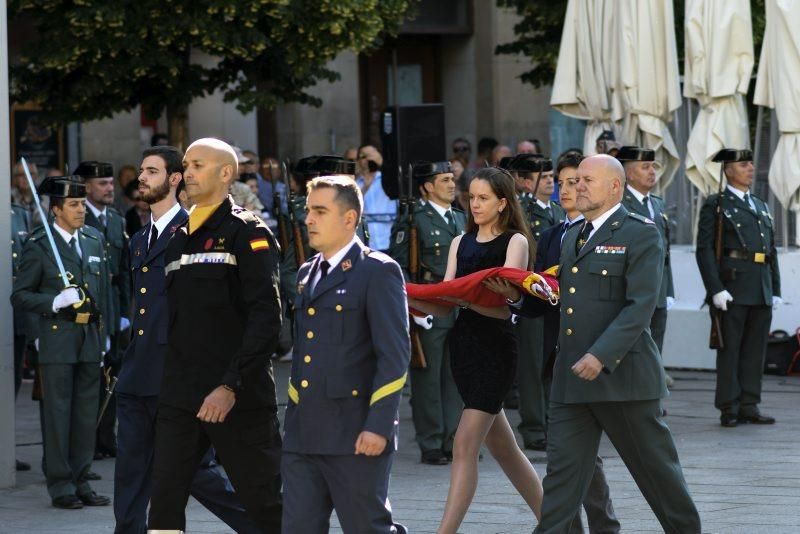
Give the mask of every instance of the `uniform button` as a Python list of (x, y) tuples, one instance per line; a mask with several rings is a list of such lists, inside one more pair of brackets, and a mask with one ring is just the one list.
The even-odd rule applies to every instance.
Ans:
[(313, 331), (308, 331), (306, 335), (307, 339), (313, 339), (314, 335)]
[(52, 330), (57, 330), (58, 328), (58, 326), (54, 324), (53, 326), (52, 324)]
[(138, 330), (138, 335), (141, 336), (145, 333), (144, 332), (143, 329), (139, 329), (141, 330)]
[(573, 332), (573, 330), (569, 328), (567, 328), (565, 332), (567, 336), (571, 336)]
[(83, 286), (84, 284), (84, 288), (88, 288), (89, 287), (88, 283), (84, 283)]
[(13, 253), (12, 254), (12, 258), (17, 258), (18, 254), (15, 252)]
[(619, 360), (616, 360), (616, 364), (620, 364), (621, 360), (617, 359)]
[(579, 270), (577, 266), (573, 266), (571, 269), (571, 271), (573, 274), (578, 272)]
[(604, 269), (601, 272), (602, 275), (605, 276), (608, 274), (608, 271)]
[(316, 312), (315, 308), (311, 307), (309, 308), (308, 308), (307, 312), (309, 316), (314, 316)]
[(140, 315), (144, 315), (145, 314), (145, 310), (144, 308), (140, 308), (139, 313)]
[(145, 287), (143, 287), (140, 289), (140, 293), (145, 294), (147, 290)]
[(304, 362), (308, 364), (309, 363), (310, 363), (312, 359), (311, 359), (310, 355), (306, 355), (304, 358)]
[(335, 308), (335, 309), (337, 312), (341, 312), (343, 308), (341, 304), (337, 304)]
[(573, 313), (573, 308), (570, 307), (569, 309), (568, 307), (566, 311), (567, 315), (572, 315)]
[(573, 287), (570, 287), (568, 290), (570, 294), (574, 294), (576, 291), (577, 290)]
[(737, 223), (736, 227), (737, 225), (737, 227), (741, 227), (741, 224)]
[(149, 269), (147, 266), (143, 266), (141, 270), (142, 270), (142, 272), (146, 273), (150, 270)]
[(358, 395), (358, 390), (353, 389), (351, 393), (353, 397), (357, 397)]
[(302, 388), (307, 388), (309, 385), (309, 383), (306, 379), (302, 380), (300, 384)]
[(759, 234), (762, 236), (760, 237), (764, 237), (764, 233)]

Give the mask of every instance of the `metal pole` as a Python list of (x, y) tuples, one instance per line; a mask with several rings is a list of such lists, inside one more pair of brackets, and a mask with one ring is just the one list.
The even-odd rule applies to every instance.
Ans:
[(11, 233), (10, 224), (10, 177), (11, 171), (9, 126), (9, 103), (7, 9), (6, 0), (0, 0), (0, 240), (3, 244), (0, 248), (0, 487), (6, 488), (14, 486), (16, 473), (15, 458), (14, 367), (13, 358), (13, 316), (10, 301), (12, 274), (9, 241)]

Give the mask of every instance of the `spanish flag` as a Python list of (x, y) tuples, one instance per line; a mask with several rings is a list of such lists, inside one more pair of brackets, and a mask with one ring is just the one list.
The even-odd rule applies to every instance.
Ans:
[[(483, 281), (490, 278), (504, 278), (521, 289), (524, 294), (529, 294), (541, 299), (557, 302), (559, 294), (559, 283), (550, 273), (539, 273), (513, 268), (500, 267), (482, 270), (466, 276), (452, 280), (433, 284), (420, 284), (406, 283), (406, 289), (409, 297), (432, 302), (438, 305), (455, 307), (456, 304), (442, 299), (442, 297), (449, 297), (488, 307), (501, 307), (506, 305), (505, 298), (483, 286)], [(550, 295), (541, 295), (532, 288), (536, 283), (549, 289)]]
[(250, 241), (250, 245), (253, 252), (266, 249), (269, 249), (269, 244), (266, 238), (258, 238)]

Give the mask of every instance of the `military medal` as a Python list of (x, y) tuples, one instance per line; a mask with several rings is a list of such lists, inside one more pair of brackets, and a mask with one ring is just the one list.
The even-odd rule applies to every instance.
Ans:
[(352, 268), (352, 264), (351, 260), (347, 259), (343, 261), (342, 260), (341, 266), (342, 272), (346, 272)]

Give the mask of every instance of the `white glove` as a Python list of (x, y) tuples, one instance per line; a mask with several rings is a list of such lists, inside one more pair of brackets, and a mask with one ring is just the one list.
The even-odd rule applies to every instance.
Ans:
[(104, 353), (106, 353), (110, 350), (111, 346), (111, 341), (109, 336), (106, 336), (105, 341), (105, 349)]
[(60, 309), (65, 308), (81, 301), (80, 296), (76, 288), (70, 287), (63, 290), (54, 298), (52, 306), (53, 311), (57, 313)]
[(39, 350), (39, 338), (36, 338), (34, 341), (34, 345), (37, 351)]
[(413, 321), (420, 327), (426, 330), (431, 329), (433, 324), (433, 318), (430, 314), (423, 317), (412, 315)]
[(123, 331), (129, 328), (131, 323), (130, 322), (126, 317), (120, 317), (120, 321), (119, 328), (120, 331)]
[(773, 296), (772, 299), (772, 305), (773, 309), (777, 309), (779, 305), (783, 304), (783, 299), (779, 296)]
[(712, 301), (715, 307), (723, 311), (727, 311), (727, 303), (734, 300), (731, 294), (726, 290), (724, 290), (712, 296)]
[(666, 308), (669, 312), (674, 306), (675, 302), (675, 298), (667, 295), (666, 300)]

